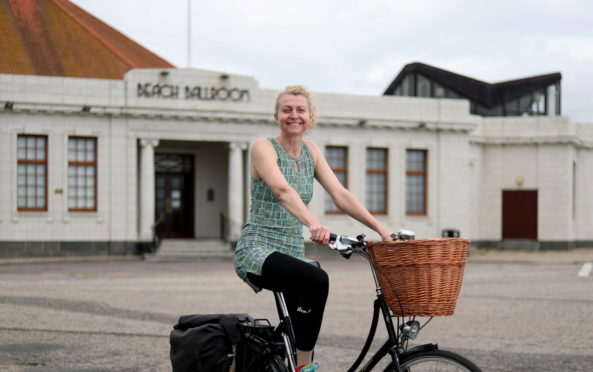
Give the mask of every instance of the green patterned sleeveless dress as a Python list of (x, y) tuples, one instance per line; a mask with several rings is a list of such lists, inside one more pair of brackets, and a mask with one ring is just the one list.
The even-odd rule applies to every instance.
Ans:
[[(271, 253), (276, 252), (287, 254), (307, 262), (314, 262), (304, 257), (304, 241), (302, 233), (302, 223), (285, 209), (262, 179), (251, 179), (251, 205), (249, 217), (242, 230), (235, 252), (235, 268), (237, 275), (248, 284), (257, 292), (262, 290), (248, 281), (247, 273), (261, 275), (262, 267), (265, 260)], [(301, 147), (301, 156), (296, 158), (288, 154), (275, 139), (269, 139), (275, 148), (277, 155), (279, 168), (291, 187), (295, 189), (307, 206), (313, 196), (314, 169), (314, 162), (308, 147), (303, 143)]]

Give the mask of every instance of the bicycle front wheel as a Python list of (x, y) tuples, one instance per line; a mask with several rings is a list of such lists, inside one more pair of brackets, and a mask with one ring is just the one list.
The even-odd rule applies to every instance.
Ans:
[[(433, 350), (429, 351), (422, 351), (402, 356), (400, 362), (401, 370), (405, 372), (423, 372), (427, 371), (434, 372), (483, 372), (475, 364), (464, 357), (454, 353), (443, 350)], [(393, 362), (385, 369), (386, 372), (395, 371)]]

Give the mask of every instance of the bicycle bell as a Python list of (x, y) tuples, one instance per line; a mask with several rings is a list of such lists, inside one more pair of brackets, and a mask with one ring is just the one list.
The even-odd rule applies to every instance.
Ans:
[(411, 240), (415, 240), (415, 232), (410, 230), (406, 230), (402, 229), (395, 233), (390, 236), (395, 240), (402, 241)]

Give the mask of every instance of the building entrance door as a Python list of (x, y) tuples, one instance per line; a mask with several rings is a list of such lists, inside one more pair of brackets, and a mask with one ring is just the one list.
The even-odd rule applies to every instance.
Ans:
[(155, 154), (155, 169), (156, 175), (155, 184), (156, 188), (155, 192), (156, 200), (156, 219), (158, 227), (163, 238), (194, 238), (194, 213), (193, 158), (191, 155), (168, 154)]
[(502, 235), (503, 240), (509, 240), (522, 239), (534, 241), (538, 239), (537, 219), (538, 213), (538, 194), (537, 190), (503, 190), (502, 199), (503, 204), (502, 209), (502, 224), (503, 228)]

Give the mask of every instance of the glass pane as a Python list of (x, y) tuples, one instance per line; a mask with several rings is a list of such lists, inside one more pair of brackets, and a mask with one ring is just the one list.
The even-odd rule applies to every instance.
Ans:
[(24, 197), (19, 196), (18, 198), (17, 205), (20, 208), (26, 207), (26, 198)]
[(27, 199), (27, 203), (26, 207), (29, 208), (35, 208), (35, 198), (32, 197)]
[(406, 178), (406, 212), (411, 213), (425, 213), (425, 202), (424, 198), (425, 192), (425, 179), (423, 175), (408, 175)]
[(20, 186), (19, 184), (17, 191), (17, 195), (20, 197), (25, 197), (26, 195), (26, 187), (24, 186)]
[(17, 185), (26, 185), (26, 176), (24, 175), (19, 175), (18, 178)]
[(73, 209), (71, 208), (76, 208), (76, 199), (72, 199), (74, 198), (68, 200), (68, 208)]
[(37, 176), (37, 185), (45, 185), (45, 177), (43, 176)]
[(445, 88), (441, 85), (433, 81), (434, 93), (434, 97), (438, 98), (442, 98), (446, 96), (446, 92)]
[(71, 176), (69, 177), (68, 178), (68, 186), (71, 187), (76, 185), (76, 178), (72, 176)]
[(69, 199), (72, 199), (76, 197), (76, 189), (74, 188), (68, 188), (68, 195)]
[(18, 136), (17, 139), (17, 147), (22, 148), (26, 147), (26, 137), (24, 136)]
[(408, 150), (406, 153), (406, 169), (414, 171), (425, 171), (425, 151), (421, 150)]
[(430, 85), (430, 80), (423, 76), (419, 74), (417, 75), (416, 84), (416, 96), (421, 97), (429, 97), (431, 96)]
[(24, 147), (20, 147), (19, 145), (17, 153), (17, 157), (19, 160), (26, 159), (26, 148)]
[(23, 164), (19, 164), (18, 167), (18, 171), (17, 171), (19, 175), (23, 175), (26, 174), (27, 166)]
[(367, 169), (378, 170), (385, 170), (385, 155), (386, 151), (382, 149), (367, 149), (366, 165)]
[(76, 154), (77, 154), (75, 150), (69, 149), (68, 154), (68, 161), (76, 161)]
[(385, 211), (385, 174), (367, 174), (366, 181), (366, 202), (367, 208), (371, 211)]
[(81, 209), (85, 208), (85, 199), (79, 198), (76, 203), (76, 208), (80, 208)]
[(334, 169), (339, 168), (344, 169), (346, 166), (346, 148), (328, 147), (326, 149), (326, 158), (330, 167)]
[(88, 151), (87, 152), (87, 161), (94, 162), (95, 160), (95, 154), (94, 150), (90, 150)]
[(33, 147), (29, 147), (28, 146), (27, 151), (26, 159), (33, 160), (35, 159), (35, 153), (36, 155), (35, 148)]
[(401, 86), (401, 91), (403, 96), (413, 96), (413, 76), (412, 74), (408, 74), (402, 79)]
[(82, 152), (80, 148), (77, 148), (76, 156), (76, 160), (79, 161), (85, 161), (85, 153), (83, 150)]
[(86, 208), (89, 209), (94, 209), (95, 205), (94, 207), (94, 199), (86, 199)]
[(27, 174), (34, 174), (32, 175), (36, 174), (36, 166), (32, 164), (28, 164), (27, 167)]
[(94, 177), (95, 169), (93, 166), (87, 166), (86, 169), (86, 173), (87, 177)]
[(40, 208), (44, 208), (45, 206), (45, 199), (42, 197), (38, 197), (37, 200), (37, 207)]

